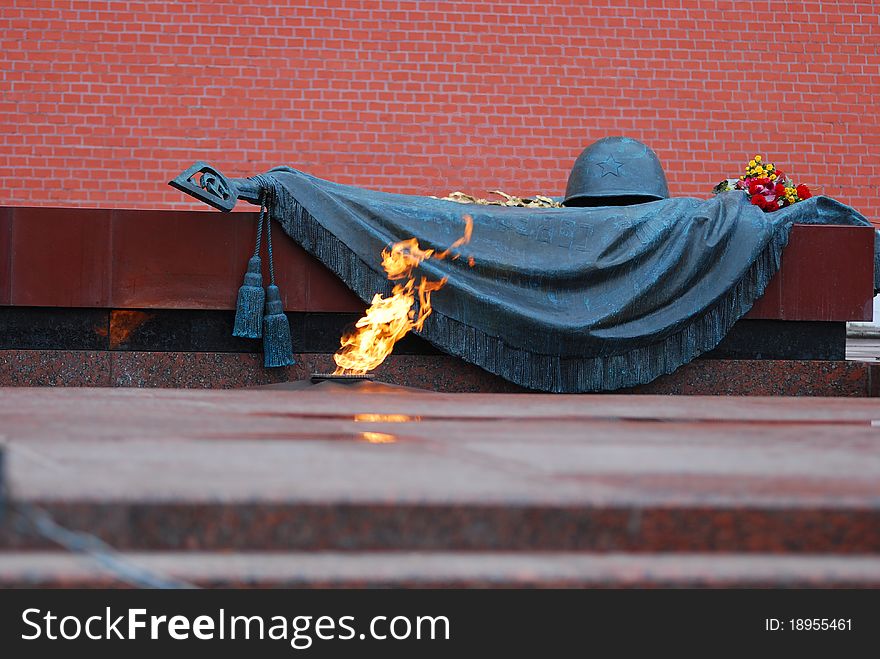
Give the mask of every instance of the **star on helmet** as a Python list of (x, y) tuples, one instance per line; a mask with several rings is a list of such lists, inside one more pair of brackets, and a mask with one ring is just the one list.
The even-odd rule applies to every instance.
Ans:
[(648, 146), (637, 140), (625, 137), (609, 137), (598, 140), (584, 149), (573, 165), (569, 178), (563, 203), (566, 206), (598, 206), (627, 205), (669, 198), (669, 192), (666, 177), (657, 155)]

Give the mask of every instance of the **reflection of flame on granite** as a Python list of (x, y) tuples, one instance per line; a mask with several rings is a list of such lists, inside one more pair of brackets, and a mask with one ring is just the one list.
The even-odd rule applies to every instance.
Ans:
[(142, 311), (124, 310), (112, 310), (110, 317), (110, 345), (111, 349), (117, 348), (128, 340), (132, 333), (142, 325), (153, 317), (153, 315)]
[(386, 414), (362, 413), (354, 415), (354, 421), (362, 423), (402, 423), (417, 422), (421, 421), (421, 417), (401, 414)]
[(397, 437), (391, 434), (378, 432), (362, 432), (361, 435), (362, 440), (372, 444), (382, 444), (397, 443)]

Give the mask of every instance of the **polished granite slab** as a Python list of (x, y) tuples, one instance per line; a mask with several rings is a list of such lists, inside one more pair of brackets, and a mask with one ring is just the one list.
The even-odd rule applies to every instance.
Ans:
[[(349, 386), (328, 383), (292, 390), (289, 385), (236, 391), (0, 388), (0, 425), (12, 501), (45, 508), (64, 526), (88, 530), (123, 550), (277, 551), (497, 551), (875, 553), (880, 550), (880, 401), (869, 399), (506, 394), (442, 394), (377, 383)], [(8, 527), (0, 539), (5, 550), (49, 548), (45, 540)]]

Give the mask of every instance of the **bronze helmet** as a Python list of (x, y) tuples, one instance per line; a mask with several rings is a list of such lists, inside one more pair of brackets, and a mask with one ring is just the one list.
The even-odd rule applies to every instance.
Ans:
[(584, 149), (575, 162), (569, 177), (563, 204), (567, 206), (590, 206), (627, 205), (669, 198), (669, 192), (666, 177), (657, 155), (648, 146), (637, 140), (625, 137), (608, 137), (599, 140)]

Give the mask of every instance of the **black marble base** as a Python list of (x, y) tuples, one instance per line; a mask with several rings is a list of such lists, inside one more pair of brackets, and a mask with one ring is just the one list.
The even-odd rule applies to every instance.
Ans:
[(110, 313), (108, 309), (26, 307), (0, 306), (0, 349), (52, 349), (75, 350), (109, 350), (109, 319)]
[[(1, 306), (0, 311), (0, 349), (106, 350), (156, 352), (219, 352), (248, 353), (262, 351), (261, 341), (232, 337), (234, 313), (230, 311), (176, 310), (124, 310)], [(844, 322), (818, 322), (762, 320), (742, 320), (736, 324), (717, 348), (705, 354), (704, 358), (725, 359), (845, 360), (846, 327)], [(345, 313), (298, 313), (288, 313), (295, 353), (334, 353), (339, 346), (339, 337), (353, 326), (360, 315)], [(396, 345), (395, 355), (434, 355), (442, 353), (424, 339), (410, 334)]]
[(741, 320), (736, 324), (715, 349), (702, 356), (711, 359), (771, 359), (794, 360), (844, 360), (846, 349), (846, 322), (758, 320)]

